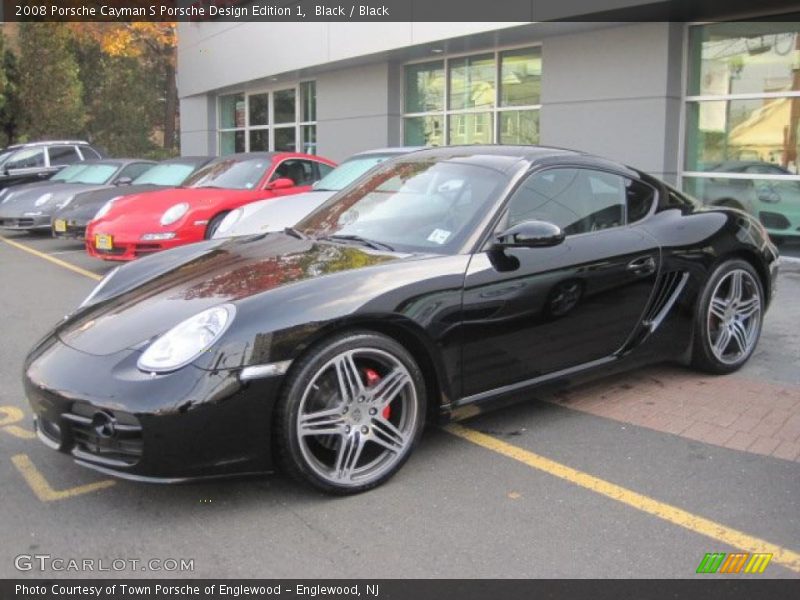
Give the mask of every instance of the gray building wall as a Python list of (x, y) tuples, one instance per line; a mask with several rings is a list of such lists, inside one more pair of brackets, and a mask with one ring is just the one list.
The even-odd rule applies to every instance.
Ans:
[[(267, 24), (219, 25), (220, 31), (211, 36), (213, 24), (182, 25), (193, 33), (180, 51), (181, 137), (183, 154), (216, 152), (216, 95), (222, 90), (251, 89), (277, 78), (280, 83), (314, 78), (317, 88), (317, 153), (338, 160), (360, 150), (401, 144), (402, 62), (420, 56), (416, 44), (456, 34), (443, 45), (455, 52), (489, 50), (509, 44), (542, 43), (543, 68), (540, 143), (584, 150), (619, 160), (672, 181), (677, 179), (684, 24), (662, 23), (600, 24), (549, 23), (511, 27), (505, 23), (492, 33), (485, 24), (393, 24), (385, 29), (368, 24), (282, 24), (280, 29)], [(310, 27), (326, 40), (322, 45), (308, 33)], [(278, 39), (266, 34), (265, 27), (282, 32)], [(369, 36), (363, 37), (364, 26), (373, 27)], [(309, 40), (309, 44), (296, 44), (297, 39)], [(228, 45), (233, 35), (239, 42)], [(464, 25), (471, 29), (464, 35)]]

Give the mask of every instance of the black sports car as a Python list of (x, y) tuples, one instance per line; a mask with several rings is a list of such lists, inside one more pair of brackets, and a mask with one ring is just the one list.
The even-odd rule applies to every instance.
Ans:
[(55, 211), (52, 216), (52, 232), (54, 237), (84, 239), (87, 224), (106, 206), (110, 207), (116, 200), (125, 196), (139, 194), (150, 191), (180, 186), (195, 172), (214, 158), (209, 156), (190, 156), (165, 160), (160, 162), (145, 172), (123, 188), (116, 186), (109, 186), (80, 193), (74, 196), (71, 202)]
[(756, 219), (730, 208), (706, 208), (648, 175), (616, 163), (577, 152), (539, 147), (472, 146), (429, 149), (388, 160), (331, 198), (293, 228), (281, 233), (203, 242), (148, 257), (110, 272), (79, 308), (33, 348), (25, 363), (24, 380), (42, 442), (72, 455), (80, 464), (131, 479), (171, 481), (200, 476), (269, 471), (276, 465), (325, 491), (350, 494), (378, 485), (395, 473), (409, 456), (427, 419), (461, 418), (493, 403), (525, 397), (537, 385), (567, 385), (581, 378), (656, 361), (679, 360), (711, 372), (726, 373), (739, 368), (754, 352), (776, 277), (778, 252)]

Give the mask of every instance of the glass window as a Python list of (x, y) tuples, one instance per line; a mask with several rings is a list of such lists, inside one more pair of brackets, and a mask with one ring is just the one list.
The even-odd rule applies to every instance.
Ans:
[(248, 96), (249, 108), (249, 126), (269, 125), (269, 93), (263, 93), (261, 94), (252, 94)]
[(489, 204), (494, 201), (499, 190), (508, 183), (507, 175), (485, 167), (443, 159), (422, 159), (408, 158), (379, 165), (361, 180), (359, 184), (337, 194), (296, 225), (298, 229), (314, 237), (333, 235), (358, 236), (386, 244), (403, 251), (422, 251), (446, 254), (457, 251), (478, 220), (484, 217)]
[(449, 90), (449, 108), (452, 110), (493, 107), (495, 103), (495, 61), (493, 55), (481, 55), (481, 56), (452, 59), (450, 63)]
[(72, 164), (81, 160), (75, 147), (73, 146), (52, 146), (48, 148), (48, 153), (50, 162), (50, 166), (60, 166)]
[(454, 114), (450, 116), (450, 127), (449, 138), (451, 144), (463, 144), (492, 143), (493, 139), (493, 132), (492, 121), (493, 113), (489, 112), (483, 113), (470, 113)]
[(14, 169), (35, 168), (44, 166), (44, 150), (41, 148), (26, 148), (18, 151), (5, 161), (4, 166), (5, 169)]
[(303, 146), (301, 151), (308, 154), (316, 154), (316, 125), (303, 125), (301, 127)]
[(531, 175), (514, 193), (509, 202), (507, 215), (508, 227), (529, 220), (540, 220), (558, 225), (568, 235), (585, 233), (622, 225), (624, 221), (626, 195), (624, 178), (618, 175), (585, 169), (568, 169), (558, 168)]
[(303, 122), (311, 122), (316, 121), (316, 87), (315, 82), (311, 81), (312, 82), (305, 82), (300, 84), (300, 90), (301, 106), (302, 113), (301, 117)]
[(269, 151), (269, 130), (267, 129), (250, 130), (249, 147), (249, 151), (253, 152), (256, 151)]
[(261, 158), (253, 158), (240, 161), (233, 157), (218, 159), (199, 170), (186, 181), (185, 185), (196, 188), (211, 187), (230, 189), (253, 189), (260, 181), (271, 163), (267, 159)]
[(334, 167), (330, 165), (323, 163), (318, 162), (316, 165), (318, 173), (318, 178), (320, 179), (325, 177), (331, 173), (334, 169)]
[(800, 78), (797, 71), (800, 66), (800, 45), (798, 41), (799, 23), (763, 22), (733, 22), (694, 27), (690, 29), (690, 68), (689, 95), (727, 95), (731, 94), (800, 91)]
[(410, 113), (439, 111), (444, 109), (444, 93), (445, 87), (444, 64), (443, 60), (430, 63), (408, 65), (405, 70), (405, 112)]
[(283, 151), (296, 152), (296, 131), (294, 127), (290, 128), (276, 128), (274, 132), (274, 151)]
[(180, 163), (167, 163), (153, 166), (135, 179), (132, 183), (136, 185), (147, 184), (165, 186), (176, 186), (182, 184), (186, 179), (195, 169), (195, 165)]
[(687, 107), (687, 128), (685, 169), (692, 171), (707, 171), (744, 172), (748, 169), (761, 166), (765, 169), (781, 170), (785, 174), (796, 174), (800, 165), (798, 158), (800, 122), (800, 97), (772, 98), (760, 99), (743, 99), (690, 102)]
[(381, 155), (377, 154), (351, 158), (343, 162), (320, 180), (315, 187), (316, 190), (333, 191), (338, 191), (343, 189), (378, 164), (391, 157), (390, 155)]
[(128, 178), (134, 180), (142, 174), (152, 169), (154, 165), (149, 163), (135, 163), (127, 166), (123, 169), (115, 179)]
[(220, 128), (237, 128), (245, 126), (245, 98), (243, 93), (225, 95), (220, 97), (220, 120), (219, 118)]
[(73, 165), (63, 168), (50, 178), (51, 181), (63, 181), (65, 182), (70, 180), (83, 170), (89, 166), (83, 163), (78, 163)]
[[(537, 48), (526, 48), (472, 56), (448, 58), (427, 63), (406, 65), (404, 73), (404, 104), (403, 135), (404, 145), (427, 146), (484, 143), (534, 144), (539, 142), (539, 106), (541, 94), (541, 50)], [(449, 99), (445, 107), (445, 90)]]
[(69, 183), (98, 184), (104, 184), (109, 183), (111, 179), (118, 169), (118, 165), (106, 164), (92, 164), (79, 171), (76, 175), (69, 179)]
[(444, 115), (428, 115), (430, 116), (408, 117), (404, 119), (404, 144), (407, 146), (440, 146), (445, 144), (444, 137)]
[(236, 153), (245, 152), (245, 132), (240, 130), (241, 131), (224, 131), (220, 132), (220, 155), (224, 155)]
[(500, 121), (499, 130), (500, 128), (498, 141), (502, 144), (536, 144), (539, 140), (539, 110), (509, 110), (498, 113), (498, 117)]
[(647, 216), (654, 204), (656, 193), (655, 189), (648, 185), (638, 181), (625, 179), (625, 188), (627, 219), (627, 223), (633, 223)]
[(314, 170), (314, 166), (310, 160), (290, 159), (282, 162), (275, 170), (270, 179), (272, 181), (281, 178), (287, 178), (292, 180), (296, 186), (301, 186), (310, 185), (317, 179)]
[(508, 51), (501, 53), (500, 82), (500, 106), (526, 106), (540, 104), (542, 61), (540, 48), (532, 48), (530, 49)]
[(100, 154), (92, 148), (84, 145), (79, 147), (84, 159), (97, 159), (102, 158)]
[(295, 89), (288, 89), (274, 92), (274, 121), (276, 124), (283, 123), (290, 123), (296, 121), (295, 102)]

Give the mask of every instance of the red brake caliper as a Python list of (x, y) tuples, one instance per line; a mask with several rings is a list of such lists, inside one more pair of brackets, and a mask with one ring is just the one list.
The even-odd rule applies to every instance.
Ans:
[[(374, 370), (370, 368), (366, 368), (364, 372), (366, 377), (366, 383), (367, 387), (373, 387), (379, 383), (382, 377)], [(391, 413), (391, 407), (387, 405), (382, 412), (383, 418), (389, 420)]]

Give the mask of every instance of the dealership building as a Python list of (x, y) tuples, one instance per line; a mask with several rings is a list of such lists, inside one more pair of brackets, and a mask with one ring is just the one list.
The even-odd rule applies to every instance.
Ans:
[(800, 23), (789, 21), (735, 21), (723, 14), (713, 23), (651, 22), (557, 22), (517, 23), (401, 22), (379, 23), (317, 22), (252, 23), (222, 22), (180, 23), (178, 58), (182, 153), (213, 154), (263, 150), (300, 150), (340, 160), (356, 152), (386, 146), (497, 143), (543, 144), (579, 149), (622, 161), (663, 178), (700, 197), (754, 193), (784, 185), (799, 187), (798, 124), (800, 117)]

